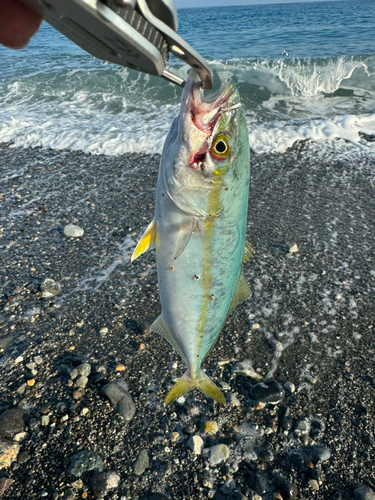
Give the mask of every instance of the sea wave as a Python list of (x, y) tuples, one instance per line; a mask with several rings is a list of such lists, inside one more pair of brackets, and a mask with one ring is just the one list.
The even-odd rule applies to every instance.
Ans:
[[(45, 66), (42, 71), (31, 71), (25, 74), (16, 71), (0, 80), (0, 142), (9, 142), (18, 147), (36, 147), (78, 150), (95, 154), (115, 155), (133, 152), (160, 153), (164, 140), (174, 116), (178, 113), (181, 90), (159, 78), (134, 72), (78, 53), (69, 57), (67, 64)], [(362, 138), (375, 136), (375, 55), (316, 59), (293, 59), (286, 57), (278, 59), (231, 59), (226, 61), (210, 60), (214, 75), (214, 87), (218, 87), (225, 80), (232, 79), (240, 91), (248, 124), (251, 147), (256, 152), (282, 152), (299, 140), (309, 140), (322, 143), (338, 139), (371, 149), (374, 143)], [(172, 61), (172, 70), (185, 79), (190, 68)]]

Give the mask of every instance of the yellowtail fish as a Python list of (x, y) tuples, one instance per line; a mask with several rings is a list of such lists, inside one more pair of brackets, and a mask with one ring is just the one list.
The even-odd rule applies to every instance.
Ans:
[(251, 256), (251, 246), (245, 243), (250, 169), (250, 154), (247, 128), (238, 92), (231, 82), (226, 84), (215, 93), (206, 98), (197, 81), (197, 75), (192, 71), (184, 88), (179, 116), (174, 120), (164, 146), (157, 183), (155, 217), (146, 230), (133, 253), (132, 261), (151, 247), (155, 245), (160, 299), (162, 307), (161, 313), (150, 329), (162, 335), (180, 355), (187, 367), (187, 371), (176, 383), (166, 396), (164, 404), (170, 403), (194, 387), (224, 405), (225, 396), (201, 368), (201, 364), (214, 345), (227, 317), (238, 304), (249, 297), (250, 291), (242, 270), (242, 263)]

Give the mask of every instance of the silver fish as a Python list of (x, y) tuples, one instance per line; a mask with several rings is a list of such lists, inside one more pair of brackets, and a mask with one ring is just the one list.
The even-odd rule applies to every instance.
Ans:
[(251, 246), (245, 242), (250, 170), (250, 153), (247, 128), (238, 92), (232, 83), (225, 84), (219, 91), (205, 98), (197, 80), (196, 74), (192, 72), (184, 88), (179, 116), (174, 120), (164, 146), (158, 176), (156, 196), (155, 217), (144, 233), (133, 253), (132, 261), (151, 247), (155, 245), (160, 299), (163, 311), (150, 328), (165, 338), (181, 356), (188, 369), (166, 396), (164, 403), (166, 405), (191, 389), (195, 388), (225, 405), (224, 395), (201, 368), (201, 364), (213, 347), (228, 315), (239, 303), (248, 298), (250, 291), (242, 270), (242, 263), (250, 257), (252, 252)]

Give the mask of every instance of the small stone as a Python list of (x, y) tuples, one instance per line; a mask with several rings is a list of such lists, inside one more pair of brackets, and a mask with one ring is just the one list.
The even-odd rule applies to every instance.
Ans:
[(82, 389), (78, 389), (73, 392), (73, 399), (78, 400), (82, 398), (84, 394), (84, 390)]
[(41, 425), (44, 427), (48, 426), (50, 421), (50, 419), (48, 415), (43, 415), (41, 418)]
[(17, 458), (17, 462), (20, 464), (27, 462), (31, 457), (30, 456), (27, 452), (23, 451), (22, 451), (18, 454)]
[(315, 463), (322, 462), (324, 462), (330, 459), (331, 455), (330, 449), (322, 445), (316, 445), (311, 448), (311, 456)]
[(298, 421), (294, 430), (295, 430), (296, 434), (300, 436), (301, 435), (308, 434), (308, 433), (310, 429), (310, 423), (306, 420), (302, 420)]
[(106, 472), (102, 472), (95, 474), (90, 477), (90, 485), (94, 494), (96, 498), (100, 498), (104, 496), (106, 492), (107, 488), (107, 477)]
[(180, 434), (177, 432), (172, 432), (171, 435), (171, 442), (174, 443), (178, 441), (180, 437)]
[(294, 393), (295, 391), (295, 385), (291, 382), (287, 382), (289, 381), (285, 382), (283, 386), (284, 386), (285, 390), (286, 390), (290, 393)]
[(144, 322), (141, 323), (137, 325), (137, 327), (138, 330), (141, 334), (146, 335), (150, 333), (150, 325), (148, 323)]
[(17, 388), (16, 393), (21, 396), (25, 393), (26, 388), (26, 384), (25, 383), (23, 384)]
[(149, 458), (148, 453), (146, 449), (142, 449), (140, 452), (136, 461), (133, 468), (135, 475), (140, 476), (144, 473), (144, 472), (149, 466)]
[(118, 382), (111, 382), (102, 387), (101, 394), (108, 398), (117, 413), (124, 418), (125, 422), (127, 423), (131, 421), (135, 414), (136, 410), (134, 403), (130, 394), (127, 389), (127, 385), (123, 385)]
[(190, 437), (187, 443), (188, 448), (192, 450), (194, 454), (199, 455), (201, 454), (203, 449), (204, 443), (202, 438), (198, 435), (195, 435)]
[(85, 388), (88, 382), (88, 377), (83, 375), (81, 375), (76, 381), (76, 386), (80, 388)]
[(314, 479), (310, 479), (308, 482), (308, 485), (312, 491), (319, 491), (319, 486), (318, 482)]
[(0, 497), (4, 494), (9, 487), (14, 483), (14, 480), (12, 478), (4, 477), (0, 477)]
[(31, 379), (27, 380), (27, 385), (31, 387), (35, 385), (35, 379)]
[(108, 471), (110, 472), (107, 472), (107, 489), (109, 490), (117, 488), (120, 482), (120, 476), (116, 473), (112, 471)]
[(205, 421), (203, 424), (203, 431), (206, 433), (212, 434), (216, 434), (218, 431), (218, 425), (216, 421)]
[(24, 431), (22, 432), (20, 432), (14, 435), (13, 440), (17, 442), (22, 442), (28, 437), (28, 433)]
[(84, 485), (83, 481), (80, 479), (77, 480), (72, 482), (71, 484), (74, 489), (82, 489)]
[(227, 500), (247, 500), (249, 499), (240, 492), (241, 491), (237, 491), (239, 490), (233, 492), (228, 496)]
[(235, 394), (231, 393), (227, 393), (225, 397), (226, 397), (226, 401), (229, 405), (237, 407), (241, 407), (241, 403)]
[(242, 437), (248, 436), (256, 439), (262, 436), (264, 432), (264, 431), (260, 430), (258, 424), (247, 420), (244, 420), (233, 428), (236, 434), (238, 434)]
[(271, 462), (273, 460), (273, 456), (271, 452), (268, 450), (264, 448), (261, 448), (257, 450), (257, 453), (258, 459), (260, 462), (267, 463)]
[(261, 375), (255, 371), (252, 365), (252, 361), (250, 360), (245, 360), (241, 362), (238, 362), (233, 366), (231, 370), (232, 374), (238, 374), (247, 376), (252, 378), (256, 380), (261, 380)]
[(81, 416), (84, 416), (88, 414), (89, 412), (89, 408), (85, 407), (83, 408), (82, 408), (81, 412)]
[(224, 461), (229, 457), (229, 449), (227, 445), (223, 444), (218, 444), (213, 446), (208, 449), (208, 460), (212, 465), (216, 465), (223, 462)]
[(375, 495), (373, 491), (370, 487), (366, 486), (362, 486), (354, 490), (354, 499), (357, 500), (375, 500)]
[(84, 234), (84, 230), (78, 226), (77, 226), (73, 224), (69, 224), (64, 227), (64, 235), (71, 238), (76, 238), (80, 237)]
[(87, 377), (90, 375), (91, 371), (91, 365), (88, 363), (83, 363), (77, 367), (78, 374), (82, 376)]
[(183, 396), (180, 396), (180, 397), (176, 399), (176, 403), (180, 405), (181, 406), (185, 404), (186, 400), (187, 399)]
[(67, 488), (64, 493), (64, 500), (75, 500), (76, 497), (75, 496), (74, 490), (71, 488)]
[(264, 477), (261, 473), (257, 471), (251, 477), (248, 483), (248, 486), (259, 495), (263, 495), (266, 493), (267, 489), (267, 485), (266, 481)]
[(282, 419), (281, 424), (282, 429), (286, 431), (289, 431), (292, 427), (293, 426), (293, 422), (292, 418), (288, 416), (284, 416)]
[(42, 364), (43, 360), (44, 359), (40, 356), (35, 356), (34, 359), (35, 363), (39, 365), (40, 364)]
[(116, 367), (116, 371), (122, 372), (120, 371), (125, 371), (126, 367), (122, 364), (118, 364)]
[(27, 363), (26, 366), (30, 371), (31, 369), (31, 371), (35, 369), (36, 365), (36, 363), (34, 362), (29, 362), (31, 363)]
[[(11, 344), (15, 337), (12, 335), (8, 335), (1, 338), (0, 339), (0, 349), (5, 349)], [(1, 314), (0, 316), (0, 325), (1, 323)]]
[(297, 244), (291, 244), (288, 249), (288, 253), (291, 254), (298, 252), (299, 249), (298, 248)]
[(6, 440), (0, 438), (0, 470), (8, 467), (15, 461), (20, 450), (20, 446), (18, 443)]
[(70, 457), (70, 465), (68, 469), (68, 473), (75, 477), (79, 478), (85, 473), (97, 469), (100, 473), (103, 469), (103, 463), (100, 457), (96, 455), (92, 452), (88, 450), (83, 450)]
[(18, 364), (23, 362), (24, 358), (22, 356), (18, 356), (15, 360), (15, 363)]
[(274, 483), (275, 488), (278, 489), (283, 499), (284, 500), (292, 500), (297, 496), (298, 492), (297, 487), (292, 483), (286, 479), (281, 476), (279, 476), (275, 478)]
[(24, 430), (25, 426), (28, 421), (29, 417), (28, 412), (24, 409), (18, 408), (8, 410), (1, 414), (0, 419), (0, 436), (11, 437), (15, 434)]
[(42, 298), (50, 298), (54, 296), (57, 296), (61, 291), (61, 286), (52, 279), (51, 278), (47, 278), (46, 277), (40, 286), (42, 293)]
[(258, 402), (269, 403), (274, 405), (279, 403), (283, 399), (285, 392), (282, 386), (277, 381), (271, 380), (266, 382), (261, 382), (253, 386), (250, 391), (250, 397)]

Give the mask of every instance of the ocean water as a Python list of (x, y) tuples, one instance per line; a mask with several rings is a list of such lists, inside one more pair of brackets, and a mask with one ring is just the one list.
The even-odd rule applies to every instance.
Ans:
[[(214, 88), (231, 78), (240, 90), (248, 124), (251, 149), (258, 153), (283, 152), (302, 140), (321, 147), (313, 149), (324, 154), (330, 147), (343, 154), (375, 155), (375, 4), (372, 0), (261, 5), (179, 10), (180, 34), (207, 59), (214, 73)], [(161, 79), (95, 59), (44, 23), (27, 48), (15, 52), (0, 46), (0, 142), (10, 143), (16, 147), (35, 147), (76, 150), (98, 154), (114, 155), (137, 152), (144, 153), (160, 152), (171, 123), (179, 108), (181, 89)], [(179, 75), (186, 77), (190, 69), (175, 58), (169, 63)]]

